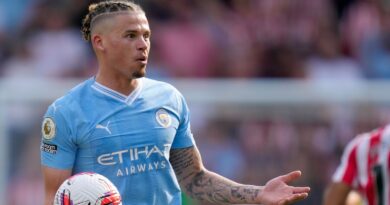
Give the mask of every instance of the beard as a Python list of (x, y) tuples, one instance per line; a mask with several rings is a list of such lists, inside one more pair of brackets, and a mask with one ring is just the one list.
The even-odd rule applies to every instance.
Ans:
[(142, 67), (141, 69), (132, 73), (132, 78), (140, 78), (145, 77), (146, 74), (145, 67)]

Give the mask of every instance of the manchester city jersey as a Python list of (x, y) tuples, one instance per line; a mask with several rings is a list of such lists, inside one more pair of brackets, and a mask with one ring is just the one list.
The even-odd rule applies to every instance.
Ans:
[(124, 205), (181, 205), (181, 191), (173, 169), (169, 161), (169, 155), (170, 149), (194, 146), (194, 141), (190, 128), (188, 108), (184, 99), (180, 93), (169, 84), (145, 78), (137, 79), (139, 83), (136, 89), (128, 96), (121, 94), (98, 83), (92, 78), (73, 89), (66, 95), (50, 105), (44, 119), (42, 126), (41, 163), (46, 166), (61, 169), (72, 169), (74, 174), (87, 171), (99, 173), (109, 178), (117, 187), (121, 194)]

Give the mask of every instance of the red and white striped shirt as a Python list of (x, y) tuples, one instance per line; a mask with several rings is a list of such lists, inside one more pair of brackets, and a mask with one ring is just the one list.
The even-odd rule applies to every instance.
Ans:
[(390, 135), (390, 124), (386, 127), (367, 133), (358, 136), (347, 145), (342, 156), (341, 163), (337, 169), (333, 177), (333, 182), (343, 182), (360, 192), (364, 196), (365, 204), (370, 205), (390, 205), (390, 192), (389, 188), (390, 184)]

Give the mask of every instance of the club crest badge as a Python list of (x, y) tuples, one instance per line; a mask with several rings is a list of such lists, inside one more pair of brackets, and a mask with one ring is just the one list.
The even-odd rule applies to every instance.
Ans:
[(159, 109), (156, 113), (156, 119), (159, 124), (163, 127), (166, 128), (170, 126), (172, 121), (171, 118), (171, 117), (165, 109)]
[(54, 138), (56, 130), (56, 126), (54, 120), (53, 122), (52, 118), (46, 117), (48, 118), (45, 118), (42, 124), (42, 137), (46, 140), (50, 140)]

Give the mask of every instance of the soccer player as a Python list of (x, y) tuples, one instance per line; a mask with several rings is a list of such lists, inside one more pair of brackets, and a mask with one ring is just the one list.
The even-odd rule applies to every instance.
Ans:
[(183, 96), (171, 85), (144, 77), (150, 46), (151, 31), (145, 14), (140, 6), (128, 1), (103, 1), (89, 6), (89, 13), (84, 17), (82, 30), (85, 39), (91, 43), (97, 57), (99, 66), (97, 74), (74, 88), (68, 93), (51, 104), (43, 119), (42, 130), (41, 159), (45, 185), (45, 205), (52, 204), (54, 195), (61, 183), (72, 174), (83, 172), (97, 172), (109, 178), (118, 188), (122, 196), (124, 205), (181, 205), (181, 187), (192, 197), (217, 203), (281, 205), (294, 203), (307, 197), (310, 188), (289, 186), (288, 183), (296, 179), (302, 174), (299, 170), (272, 179), (263, 186), (259, 186), (239, 184), (207, 170), (203, 164), (190, 129), (189, 111)]
[(324, 195), (323, 201), (323, 205), (344, 205), (348, 197), (352, 192), (359, 192), (363, 199), (365, 205), (390, 205), (390, 180), (389, 176), (390, 160), (390, 124), (384, 128), (378, 129), (371, 132), (362, 134), (353, 139), (346, 147), (342, 156), (341, 163), (334, 174), (332, 183), (329, 185)]

